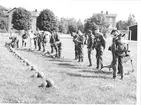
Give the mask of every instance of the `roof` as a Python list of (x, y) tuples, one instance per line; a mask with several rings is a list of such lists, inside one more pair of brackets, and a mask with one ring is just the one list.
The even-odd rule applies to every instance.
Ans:
[[(30, 11), (32, 17), (36, 17), (40, 15), (38, 14), (41, 12), (37, 11)], [(9, 10), (5, 13), (5, 16), (8, 16), (8, 14), (16, 9), (16, 8), (16, 7)]]
[(117, 14), (103, 14), (107, 17), (117, 17)]
[(31, 16), (36, 17), (38, 17), (40, 12), (38, 11), (30, 11), (31, 15)]
[(7, 11), (7, 13), (9, 13), (14, 10), (17, 9), (15, 8), (17, 7), (13, 8)]
[(133, 27), (137, 27), (137, 23), (136, 25), (132, 25), (128, 27), (130, 28)]

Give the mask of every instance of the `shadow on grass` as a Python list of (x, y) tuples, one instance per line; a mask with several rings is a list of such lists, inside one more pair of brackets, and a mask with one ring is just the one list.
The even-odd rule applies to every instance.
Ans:
[(79, 65), (67, 63), (58, 63), (58, 65), (65, 68), (77, 69), (81, 69), (84, 68), (79, 66)]
[(102, 75), (98, 75), (92, 76), (79, 74), (71, 73), (67, 73), (67, 75), (71, 76), (76, 77), (89, 78), (98, 78), (107, 79), (111, 79), (111, 77), (104, 76)]
[(51, 59), (48, 61), (52, 61), (63, 62), (72, 62), (72, 61), (65, 59)]
[(97, 70), (82, 70), (78, 72), (85, 72), (98, 74), (102, 74), (109, 75), (113, 73), (111, 72), (105, 71)]

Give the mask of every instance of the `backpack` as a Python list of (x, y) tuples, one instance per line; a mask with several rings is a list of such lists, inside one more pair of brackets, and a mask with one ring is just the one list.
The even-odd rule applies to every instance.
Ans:
[(122, 43), (122, 42), (121, 38), (117, 40), (116, 43), (116, 54), (119, 56), (123, 56), (121, 57), (125, 56), (125, 52), (127, 51), (127, 44)]

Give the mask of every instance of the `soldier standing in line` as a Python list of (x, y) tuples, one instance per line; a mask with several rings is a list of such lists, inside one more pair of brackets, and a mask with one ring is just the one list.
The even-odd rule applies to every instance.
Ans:
[(126, 45), (122, 39), (122, 37), (120, 34), (115, 41), (115, 55), (113, 65), (113, 76), (114, 80), (116, 77), (117, 67), (118, 69), (118, 73), (121, 74), (121, 79), (123, 79), (123, 58), (126, 56), (127, 52), (127, 43)]
[(26, 47), (27, 41), (28, 36), (26, 30), (25, 32), (22, 36), (22, 47)]
[[(115, 57), (116, 43), (116, 39), (119, 34), (117, 30), (112, 30), (111, 33), (111, 35), (113, 35), (112, 44), (109, 48), (110, 51), (111, 49), (112, 54), (112, 58), (111, 67), (113, 67), (114, 59), (115, 61)], [(120, 73), (119, 71), (118, 73)]]
[(74, 33), (73, 34), (73, 40), (74, 44), (75, 56), (75, 60), (79, 59), (78, 58), (78, 44), (76, 40), (77, 40), (78, 34)]
[(41, 41), (43, 49), (43, 52), (45, 52), (45, 49), (47, 41), (47, 34), (44, 32), (42, 32), (41, 37), (42, 37), (42, 41)]
[(38, 51), (42, 50), (41, 49), (41, 32), (38, 31), (37, 36), (38, 47)]
[(54, 49), (58, 50), (56, 52), (56, 57), (60, 58), (61, 57), (61, 53), (62, 47), (61, 49), (62, 45), (62, 42), (61, 44), (60, 38), (58, 32), (55, 32), (55, 44), (56, 48)]
[(37, 34), (38, 34), (37, 30), (34, 34), (35, 35), (34, 40), (34, 45), (35, 49), (37, 49), (38, 39)]
[(55, 41), (55, 34), (54, 36), (55, 32), (53, 31), (51, 32), (50, 41), (49, 40), (51, 48), (51, 53), (55, 52), (54, 51), (55, 48), (56, 50)]
[(101, 32), (100, 34), (98, 27), (95, 31), (95, 37), (94, 42), (94, 46), (96, 50), (96, 53), (97, 65), (96, 69), (101, 70), (103, 67), (103, 59), (102, 59), (104, 48), (105, 50), (106, 43), (105, 39), (102, 34)]
[(78, 37), (76, 41), (77, 41), (78, 45), (78, 48), (77, 46), (78, 50), (78, 62), (83, 62), (83, 48), (84, 40), (83, 35), (79, 29), (78, 31), (77, 34), (78, 32)]
[(92, 50), (93, 50), (94, 36), (95, 35), (93, 35), (91, 30), (89, 30), (88, 33), (87, 44), (88, 54), (89, 66), (92, 66), (91, 55)]

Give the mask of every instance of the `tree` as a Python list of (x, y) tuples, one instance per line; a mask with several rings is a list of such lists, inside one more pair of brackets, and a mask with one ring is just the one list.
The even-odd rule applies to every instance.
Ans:
[(134, 15), (133, 14), (129, 14), (129, 16), (127, 22), (128, 27), (129, 26), (136, 25), (137, 23)]
[(29, 30), (31, 27), (31, 13), (23, 8), (18, 8), (13, 12), (12, 19), (13, 28), (17, 30)]
[(5, 32), (8, 30), (8, 26), (7, 19), (4, 15), (4, 13), (8, 10), (6, 8), (0, 5), (0, 31)]
[(123, 21), (121, 20), (116, 23), (116, 28), (119, 30), (127, 30), (128, 29), (128, 25), (126, 21)]
[(116, 28), (119, 30), (128, 30), (128, 27), (134, 25), (138, 24), (137, 23), (135, 17), (135, 16), (130, 14), (127, 21), (123, 21), (121, 20), (116, 23)]
[(51, 10), (47, 9), (46, 9), (42, 11), (41, 12), (40, 14), (37, 18), (37, 28), (38, 26), (39, 30), (48, 31), (50, 32), (57, 29), (57, 25), (56, 18), (54, 14)]
[(93, 32), (98, 26), (99, 28), (102, 33), (106, 33), (107, 29), (108, 31), (109, 25), (109, 24), (107, 20), (106, 19), (105, 15), (101, 14), (94, 14), (93, 16), (85, 20), (84, 29), (85, 32), (88, 32), (88, 30), (92, 30)]
[(71, 18), (69, 19), (68, 20), (68, 33), (72, 35), (72, 32), (76, 32), (77, 30), (77, 23), (75, 18)]

